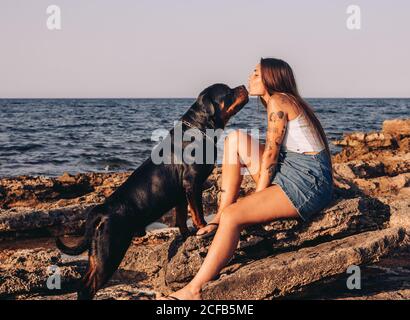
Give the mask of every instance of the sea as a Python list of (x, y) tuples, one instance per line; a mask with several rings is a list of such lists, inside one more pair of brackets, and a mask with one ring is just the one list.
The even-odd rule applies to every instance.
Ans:
[[(21, 175), (44, 176), (55, 177), (67, 172), (71, 174), (86, 172), (115, 172), (135, 170), (141, 163), (151, 155), (151, 151), (174, 124), (190, 107), (196, 98), (161, 99), (0, 99), (0, 177), (13, 177)], [(398, 118), (408, 118), (410, 114), (410, 99), (390, 98), (383, 99), (361, 98), (306, 98), (307, 102), (311, 105), (323, 126), (330, 144), (332, 154), (339, 152), (341, 148), (330, 143), (342, 138), (343, 134), (359, 131), (379, 131), (384, 120)], [(266, 110), (257, 99), (251, 98), (248, 104), (230, 120), (226, 128), (224, 135), (235, 128), (245, 130), (264, 141), (267, 119)], [(223, 147), (223, 135), (218, 143), (218, 155), (217, 164), (221, 164)]]

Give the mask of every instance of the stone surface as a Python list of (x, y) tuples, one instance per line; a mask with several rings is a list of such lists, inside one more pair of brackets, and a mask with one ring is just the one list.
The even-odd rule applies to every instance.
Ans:
[(393, 250), (398, 248), (408, 235), (401, 228), (393, 228), (385, 230), (364, 233), (324, 243), (314, 247), (304, 248), (297, 251), (275, 255), (248, 263), (240, 267), (232, 274), (221, 274), (220, 278), (204, 285), (202, 295), (204, 299), (250, 299), (254, 300), (278, 298), (300, 290), (304, 287), (321, 279), (346, 272), (347, 268), (352, 265), (361, 265), (376, 261)]
[[(389, 220), (389, 207), (376, 199), (356, 198), (340, 201), (317, 216), (308, 224), (295, 219), (275, 221), (267, 224), (247, 228), (242, 232), (236, 253), (237, 258), (258, 259), (279, 250), (280, 251), (290, 250), (344, 237), (366, 231), (381, 229), (385, 227)], [(167, 284), (173, 288), (178, 288), (183, 285), (193, 277), (199, 269), (205, 257), (210, 244), (210, 240), (191, 237), (179, 246), (178, 241), (172, 243), (166, 253), (170, 257), (166, 265), (165, 278)], [(161, 252), (157, 251), (154, 256), (160, 256)], [(164, 258), (160, 263), (164, 264)]]
[(88, 211), (93, 205), (71, 205), (66, 207), (51, 209), (50, 210), (42, 209), (33, 210), (25, 208), (13, 208), (3, 212), (0, 212), (0, 239), (9, 238), (31, 237), (42, 236), (54, 236), (66, 234), (77, 233), (81, 231)]
[(391, 214), (390, 220), (389, 223), (391, 227), (402, 227), (408, 229), (406, 230), (410, 230), (410, 198), (409, 196), (406, 196), (398, 198), (395, 200), (390, 202)]
[(57, 266), (61, 277), (61, 288), (65, 288), (65, 290), (70, 290), (75, 282), (75, 280), (80, 278), (80, 274), (84, 271), (84, 264), (63, 264), (61, 256), (57, 250), (49, 249), (27, 249), (23, 250), (2, 250), (0, 254), (0, 298), (6, 296), (29, 292), (34, 293), (38, 292), (51, 294), (51, 290), (47, 287), (47, 281), (50, 275), (54, 275), (56, 270), (53, 266)]
[(387, 120), (383, 122), (383, 125), (382, 130), (384, 133), (398, 135), (396, 134), (400, 134), (410, 136), (410, 119), (394, 119), (392, 120)]
[[(203, 290), (203, 299), (281, 299), (285, 298), (378, 299), (402, 299), (410, 296), (410, 285), (407, 279), (410, 271), (409, 239), (410, 225), (410, 139), (408, 118), (384, 122), (382, 132), (358, 132), (344, 136), (342, 140), (333, 142), (342, 147), (342, 151), (332, 157), (335, 180), (335, 195), (332, 203), (308, 224), (297, 220), (280, 220), (265, 224), (249, 227), (242, 232), (235, 254), (217, 279), (206, 284)], [(89, 173), (73, 175), (66, 174), (55, 178), (24, 176), (0, 179), (0, 241), (0, 282), (0, 299), (75, 299), (74, 285), (84, 269), (85, 254), (72, 258), (61, 254), (54, 246), (54, 239), (38, 237), (82, 233), (82, 225), (88, 208), (103, 201), (127, 178), (130, 173)], [(185, 285), (196, 273), (205, 257), (211, 241), (193, 236), (183, 241), (177, 228), (154, 229), (175, 224), (172, 212), (168, 212), (150, 228), (145, 237), (135, 238), (118, 270), (105, 288), (98, 292), (96, 299), (120, 299), (129, 300), (152, 299), (161, 294), (167, 294)], [(220, 198), (221, 168), (217, 166), (204, 186), (204, 207), (206, 216), (215, 213)], [(368, 288), (359, 293), (346, 292), (346, 269), (353, 264), (360, 265)], [(62, 273), (62, 291), (51, 291), (45, 286), (49, 273), (46, 268), (56, 264)], [(254, 191), (255, 185), (250, 175), (245, 175), (240, 191), (240, 198)]]
[(409, 248), (395, 252), (373, 264), (365, 265), (360, 267), (360, 288), (350, 289), (347, 286), (347, 281), (351, 274), (345, 273), (319, 281), (315, 284), (313, 284), (306, 290), (292, 294), (286, 296), (286, 299), (333, 299), (344, 300), (348, 299), (363, 300), (408, 300), (410, 297), (410, 246)]

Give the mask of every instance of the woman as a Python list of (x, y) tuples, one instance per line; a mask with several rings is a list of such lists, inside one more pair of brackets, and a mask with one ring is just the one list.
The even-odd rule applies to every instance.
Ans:
[[(225, 140), (222, 166), (221, 199), (217, 213), (211, 222), (197, 231), (197, 236), (207, 237), (215, 234), (205, 259), (198, 273), (185, 287), (162, 299), (201, 299), (201, 288), (207, 282), (216, 278), (222, 268), (230, 261), (238, 244), (240, 233), (244, 227), (254, 224), (263, 224), (279, 218), (298, 218), (308, 222), (313, 215), (328, 206), (332, 198), (333, 186), (333, 179), (331, 159), (328, 143), (323, 128), (310, 107), (299, 95), (292, 69), (284, 60), (271, 58), (262, 59), (249, 78), (249, 95), (259, 96), (267, 112), (267, 128), (265, 145), (261, 145), (249, 135), (240, 131), (231, 132)], [(256, 184), (255, 192), (236, 201), (243, 176), (240, 171), (243, 166), (247, 167)], [(259, 152), (250, 157), (247, 153), (252, 142), (259, 146)], [(226, 159), (238, 159), (233, 162)]]

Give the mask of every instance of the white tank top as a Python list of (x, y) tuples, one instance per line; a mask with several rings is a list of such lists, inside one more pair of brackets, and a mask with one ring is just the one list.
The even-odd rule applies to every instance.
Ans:
[(308, 152), (317, 152), (321, 151), (326, 148), (320, 137), (314, 128), (312, 128), (305, 115), (304, 112), (301, 111), (299, 115), (294, 119), (287, 122), (287, 125), (285, 135), (283, 139), (282, 144), (287, 150), (292, 151), (299, 153)]

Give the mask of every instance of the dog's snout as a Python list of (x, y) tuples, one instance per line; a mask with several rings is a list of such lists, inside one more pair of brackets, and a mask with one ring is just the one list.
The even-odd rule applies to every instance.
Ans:
[(239, 86), (235, 89), (237, 95), (240, 96), (248, 96), (248, 92), (245, 86), (243, 85)]

